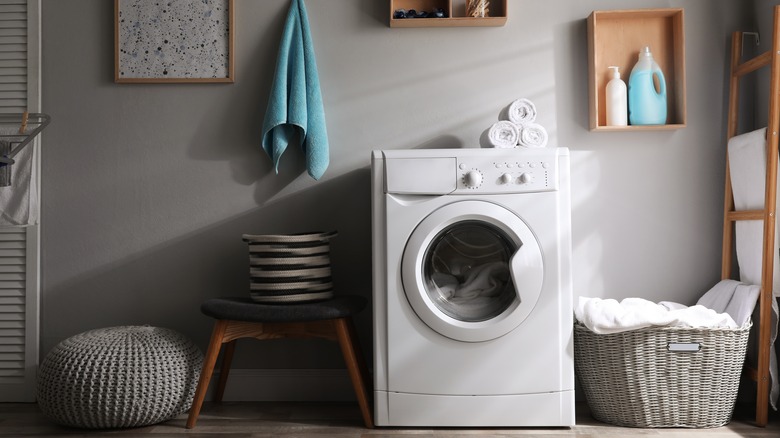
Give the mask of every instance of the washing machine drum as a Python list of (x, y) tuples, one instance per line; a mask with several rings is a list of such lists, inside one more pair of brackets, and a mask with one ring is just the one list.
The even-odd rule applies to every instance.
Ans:
[(441, 207), (425, 218), (414, 230), (405, 247), (402, 264), (402, 279), (405, 293), (415, 313), (430, 328), (442, 335), (459, 341), (482, 342), (497, 338), (517, 328), (531, 313), (541, 293), (544, 270), (540, 247), (532, 231), (520, 217), (503, 207), (489, 202), (475, 201), (461, 201)]

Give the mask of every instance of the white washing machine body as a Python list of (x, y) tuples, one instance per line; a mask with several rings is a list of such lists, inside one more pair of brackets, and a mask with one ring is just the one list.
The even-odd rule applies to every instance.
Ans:
[(450, 149), (373, 151), (372, 174), (375, 423), (379, 426), (570, 426), (574, 424), (574, 390), (572, 314), (569, 154), (566, 148), (537, 149)]

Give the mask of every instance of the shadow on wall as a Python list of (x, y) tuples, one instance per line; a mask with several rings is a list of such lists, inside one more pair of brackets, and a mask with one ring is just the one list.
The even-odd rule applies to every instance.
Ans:
[[(200, 304), (206, 299), (219, 296), (239, 296), (248, 294), (248, 251), (241, 234), (266, 234), (326, 230), (337, 230), (339, 234), (331, 243), (331, 258), (336, 293), (358, 294), (369, 299), (369, 307), (356, 317), (356, 324), (367, 358), (370, 351), (371, 329), (371, 255), (370, 170), (363, 168), (329, 180), (263, 207), (173, 240), (87, 274), (76, 277), (48, 291), (42, 312), (44, 338), (41, 346), (43, 355), (64, 338), (90, 329), (122, 325), (149, 325), (167, 327), (181, 332), (192, 339), (205, 351), (214, 321), (200, 313)], [(343, 361), (337, 348), (319, 341), (294, 341), (311, 343), (310, 348), (285, 348), (283, 343), (271, 342), (259, 343), (250, 348), (238, 350), (235, 361), (236, 368), (343, 368)], [(89, 319), (78, 318), (78, 314), (89, 314)]]
[[(556, 28), (554, 34), (555, 64), (563, 66), (568, 65), (574, 65), (580, 74), (573, 74), (568, 68), (555, 68), (555, 83), (559, 90), (555, 95), (556, 99), (557, 119), (570, 121), (571, 125), (585, 130), (589, 129), (589, 112), (587, 111), (588, 93), (587, 79), (588, 75), (588, 64), (587, 23), (586, 18), (560, 24)], [(583, 103), (579, 105), (571, 102)], [(566, 145), (572, 147), (575, 145)]]
[[(364, 1), (358, 3), (360, 11), (367, 16), (373, 18), (376, 22), (384, 25), (388, 24), (389, 17), (386, 2), (378, 2)], [(369, 27), (368, 21), (361, 20), (365, 26)]]

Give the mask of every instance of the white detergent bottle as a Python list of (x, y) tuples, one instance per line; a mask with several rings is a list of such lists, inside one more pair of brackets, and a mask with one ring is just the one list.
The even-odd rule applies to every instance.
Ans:
[[(667, 115), (667, 100), (665, 79), (663, 73), (658, 65), (654, 60), (649, 47), (644, 47), (639, 54), (637, 63), (632, 69), (628, 83), (628, 108), (630, 125), (661, 125), (666, 123)], [(655, 90), (654, 77), (659, 81), (659, 90)]]
[(609, 126), (626, 126), (628, 121), (627, 98), (627, 88), (625, 82), (620, 77), (619, 67), (615, 66), (610, 66), (612, 78), (607, 84), (606, 89), (606, 124)]

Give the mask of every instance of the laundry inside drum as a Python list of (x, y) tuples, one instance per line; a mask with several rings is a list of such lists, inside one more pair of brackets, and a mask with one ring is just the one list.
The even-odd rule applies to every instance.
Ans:
[(424, 257), (423, 273), (427, 294), (436, 307), (449, 317), (466, 322), (477, 322), (489, 320), (498, 316), (511, 306), (517, 295), (510, 276), (509, 263), (511, 257), (517, 250), (517, 245), (500, 229), (487, 223), (475, 221), (461, 221), (447, 227), (434, 238)]

